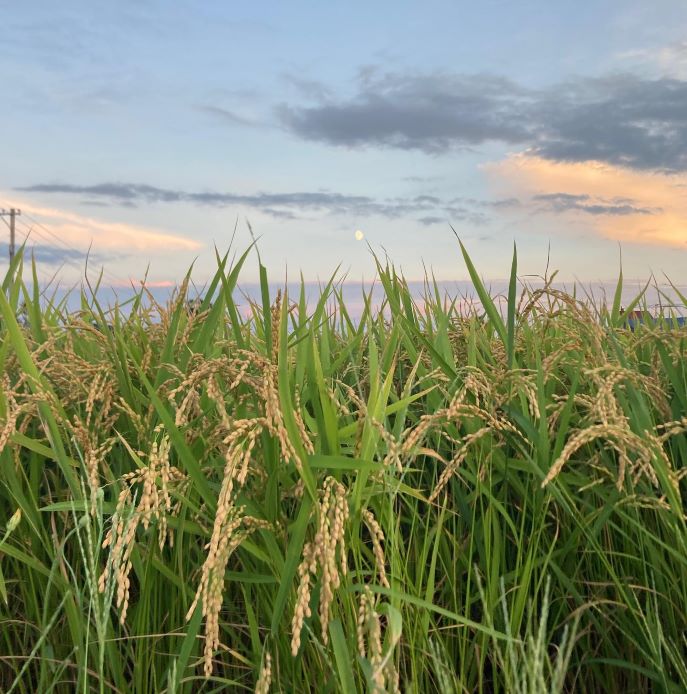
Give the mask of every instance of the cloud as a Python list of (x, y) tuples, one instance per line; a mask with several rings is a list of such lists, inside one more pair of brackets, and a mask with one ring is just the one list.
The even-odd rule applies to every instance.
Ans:
[[(67, 245), (85, 250), (92, 244), (95, 252), (119, 253), (193, 251), (201, 248), (201, 244), (193, 238), (168, 233), (161, 230), (118, 222), (107, 222), (56, 208), (37, 206), (26, 201), (13, 199), (11, 204), (22, 209), (23, 232), (34, 229), (34, 237), (43, 238), (59, 238)], [(8, 200), (11, 196), (3, 195), (3, 200)]]
[(154, 288), (158, 289), (167, 288), (171, 289), (177, 286), (177, 282), (170, 280), (160, 280), (154, 281), (147, 279), (143, 282), (142, 280), (140, 283), (145, 285), (148, 289)]
[(542, 89), (531, 89), (499, 76), (437, 73), (406, 75), (372, 72), (358, 78), (355, 95), (345, 98), (321, 97), (312, 105), (280, 105), (277, 115), (286, 129), (302, 138), (351, 148), (372, 146), (422, 151), (433, 154), (495, 142), (519, 146), (538, 156), (556, 161), (600, 161), (639, 169), (673, 171), (687, 171), (687, 81), (669, 77), (650, 79), (630, 74), (615, 74), (599, 78), (577, 78)]
[(435, 175), (429, 176), (419, 176), (416, 175), (412, 176), (407, 176), (402, 178), (403, 182), (422, 183), (426, 183), (435, 182), (441, 180), (442, 176)]
[(611, 215), (616, 216), (639, 215), (652, 215), (661, 213), (663, 209), (636, 206), (636, 201), (625, 198), (615, 198), (608, 200), (601, 198), (595, 198), (588, 194), (576, 195), (558, 192), (534, 195), (532, 201), (543, 203), (540, 209), (560, 213), (574, 210), (593, 215)]
[(444, 225), (448, 224), (448, 219), (444, 217), (430, 216), (426, 216), (418, 219), (417, 221), (426, 226), (430, 226), (440, 224), (444, 224)]
[(505, 78), (485, 75), (471, 76), (441, 74), (417, 76), (387, 74), (380, 77), (366, 73), (358, 78), (358, 95), (346, 100), (321, 99), (316, 105), (308, 107), (280, 106), (278, 116), (286, 128), (303, 138), (350, 147), (370, 145), (407, 149), (417, 149), (438, 154), (450, 147), (472, 145), (494, 140), (515, 144), (528, 141), (529, 134), (520, 116), (529, 97), (527, 92)]
[(283, 79), (299, 93), (307, 98), (325, 99), (331, 95), (330, 89), (320, 81), (308, 79), (287, 72), (282, 75)]
[(539, 157), (520, 154), (509, 157), (504, 161), (483, 166), (494, 188), (501, 193), (507, 192), (529, 201), (525, 208), (538, 215), (564, 216), (571, 224), (593, 229), (603, 237), (626, 242), (660, 245), (684, 249), (687, 245), (687, 175), (662, 172), (636, 171), (600, 162), (555, 162)]
[(228, 124), (243, 127), (261, 127), (263, 124), (256, 120), (238, 114), (228, 109), (212, 105), (203, 105), (198, 107), (200, 111), (213, 116)]
[(486, 200), (462, 197), (456, 197), (449, 201), (452, 204), (465, 204), (488, 209), (503, 209), (519, 207), (522, 203), (518, 198), (512, 197), (496, 199)]
[(182, 199), (182, 194), (176, 191), (167, 190), (143, 184), (113, 183), (106, 183), (87, 186), (82, 186), (60, 183), (52, 183), (50, 184), (39, 184), (15, 188), (19, 192), (44, 193), (60, 193), (86, 195), (95, 198), (106, 198), (112, 200), (122, 201), (171, 202), (176, 202)]
[[(85, 263), (86, 253), (78, 250), (65, 248), (41, 243), (38, 245), (32, 244), (30, 236), (25, 251), (24, 257), (28, 261), (32, 256), (37, 262), (52, 265), (60, 265), (74, 261), (78, 261), (81, 264)], [(0, 254), (3, 258), (7, 257), (8, 249), (7, 243), (0, 246)], [(90, 259), (97, 263), (101, 263), (105, 258), (101, 256), (95, 256), (91, 255)], [(108, 256), (107, 260), (112, 260)]]
[(521, 201), (517, 198), (509, 197), (510, 198), (499, 199), (485, 202), (486, 205), (495, 209), (503, 209), (519, 207), (521, 205)]
[(586, 161), (601, 161), (630, 168), (673, 172), (687, 170), (687, 82), (666, 78), (649, 80), (629, 75), (617, 75), (599, 79), (580, 80), (562, 85), (538, 104), (537, 114), (539, 122), (531, 150), (538, 156), (557, 161), (579, 162)]
[(621, 62), (642, 68), (651, 67), (660, 75), (682, 79), (687, 79), (687, 41), (683, 40), (665, 45), (646, 49), (637, 49), (621, 53), (617, 57)]
[(306, 192), (241, 194), (226, 192), (192, 192), (161, 188), (145, 184), (123, 183), (119, 182), (98, 184), (86, 186), (63, 183), (37, 184), (17, 189), (24, 192), (48, 194), (68, 194), (88, 197), (91, 201), (103, 201), (121, 205), (129, 205), (145, 203), (190, 203), (204, 206), (223, 207), (235, 206), (253, 209), (277, 219), (297, 219), (304, 214), (325, 214), (361, 217), (378, 216), (390, 219), (408, 218), (419, 214), (425, 217), (441, 212), (445, 218), (477, 224), (484, 224), (488, 219), (483, 210), (493, 203), (458, 197), (447, 202), (434, 195), (422, 195), (376, 199), (368, 196), (352, 195), (326, 191)]

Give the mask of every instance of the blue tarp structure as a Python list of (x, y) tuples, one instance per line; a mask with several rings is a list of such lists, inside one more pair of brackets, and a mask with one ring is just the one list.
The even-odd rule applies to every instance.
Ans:
[(639, 324), (645, 324), (649, 326), (658, 326), (666, 328), (678, 328), (687, 327), (687, 316), (664, 315), (654, 316), (647, 311), (631, 311), (626, 318), (626, 324), (633, 331)]

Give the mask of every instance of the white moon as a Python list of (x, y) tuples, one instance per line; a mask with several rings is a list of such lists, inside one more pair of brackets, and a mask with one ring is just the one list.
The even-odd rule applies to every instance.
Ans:
[(355, 239), (359, 241), (363, 240), (364, 236), (364, 235), (363, 231), (359, 230), (359, 229), (355, 231)]

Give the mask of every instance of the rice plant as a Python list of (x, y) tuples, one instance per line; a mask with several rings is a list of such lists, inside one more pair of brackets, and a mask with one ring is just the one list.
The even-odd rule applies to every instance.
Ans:
[(491, 297), (463, 246), (459, 247), (477, 296), (472, 303), (444, 296), (430, 277), (419, 299), (392, 265), (377, 261), (377, 280), (385, 291), (379, 306), (363, 291), (363, 314), (353, 317), (343, 300), (340, 280), (333, 276), (317, 297), (272, 290), (261, 264), (261, 300), (241, 307), (240, 275), (253, 249), (234, 260), (218, 255), (216, 272), (202, 297), (193, 295), (190, 273), (163, 306), (142, 286), (132, 299), (104, 307), (96, 286), (83, 282), (77, 311), (38, 288), (35, 265), (16, 255), (0, 292), (0, 690), (17, 692), (418, 692), (687, 691), (687, 531), (683, 493), (687, 454), (687, 331), (660, 320), (629, 326), (626, 313), (644, 305), (642, 293), (622, 312), (622, 276), (611, 306), (555, 289), (549, 276), (538, 289), (519, 283), (515, 252), (507, 297)]

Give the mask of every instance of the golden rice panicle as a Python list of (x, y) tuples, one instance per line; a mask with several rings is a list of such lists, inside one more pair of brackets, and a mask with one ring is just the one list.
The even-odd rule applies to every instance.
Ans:
[(228, 452), (210, 541), (207, 546), (207, 554), (202, 568), (200, 581), (192, 604), (187, 614), (187, 619), (191, 618), (199, 602), (205, 622), (204, 669), (206, 677), (211, 675), (213, 654), (219, 646), (219, 616), (222, 604), (226, 568), (230, 557), (243, 540), (256, 529), (270, 525), (263, 521), (243, 516), (243, 507), (237, 508), (234, 504), (234, 492), (235, 482), (241, 484), (245, 479), (243, 472), (252, 449), (250, 443), (246, 450), (242, 449), (243, 439), (239, 436), (250, 432), (251, 421), (246, 420), (238, 425), (236, 440), (232, 440)]
[(167, 516), (175, 513), (170, 492), (170, 484), (184, 479), (184, 475), (170, 464), (170, 454), (171, 446), (169, 438), (166, 434), (160, 441), (153, 444), (149, 459), (149, 472), (146, 479), (151, 479), (154, 485), (156, 481), (155, 475), (159, 476), (159, 493), (155, 485), (155, 503), (154, 514), (158, 522), (158, 542), (161, 552), (167, 538)]
[[(319, 612), (321, 628), (321, 637), (324, 644), (328, 644), (328, 630), (329, 618), (335, 590), (340, 587), (340, 579), (339, 566), (343, 567), (342, 573), (346, 573), (345, 546), (344, 534), (349, 512), (345, 488), (331, 476), (325, 482), (324, 493), (320, 508), (320, 522), (315, 541), (320, 549), (321, 579)], [(340, 565), (337, 561), (337, 548), (339, 552)]]
[(619, 404), (614, 391), (617, 386), (621, 385), (624, 379), (635, 380), (626, 370), (619, 367), (611, 367), (611, 365), (605, 365), (599, 368), (587, 370), (586, 374), (591, 377), (592, 381), (596, 386), (597, 390), (593, 405), (592, 416), (598, 422), (605, 425), (627, 426), (627, 419)]
[(311, 592), (310, 575), (316, 573), (316, 554), (312, 543), (307, 543), (304, 547), (303, 552), (303, 556), (298, 568), (299, 583), (297, 591), (296, 602), (292, 619), (292, 625), (291, 652), (294, 657), (297, 655), (300, 647), (302, 629), (305, 619), (311, 618), (310, 600)]
[(258, 439), (265, 427), (265, 421), (261, 418), (236, 420), (231, 424), (231, 431), (221, 442), (226, 446), (225, 457), (226, 464), (224, 474), (224, 479), (232, 484), (232, 488), (225, 488), (225, 494), (231, 494), (234, 480), (241, 486), (245, 484), (250, 468), (252, 454)]
[(579, 448), (588, 443), (607, 434), (611, 431), (610, 425), (603, 424), (580, 430), (570, 437), (556, 460), (555, 460), (541, 484), (542, 488), (546, 486), (558, 476), (569, 459)]
[(381, 694), (386, 691), (386, 679), (383, 664), (382, 632), (379, 616), (376, 611), (376, 603), (369, 588), (365, 588), (361, 595), (358, 615), (357, 634), (358, 647), (360, 655), (367, 658), (372, 669), (372, 682), (374, 694)]
[(244, 509), (233, 509), (228, 515), (225, 527), (225, 533), (210, 560), (206, 560), (203, 566), (200, 583), (194, 600), (187, 614), (187, 620), (191, 618), (200, 600), (202, 614), (205, 619), (204, 666), (205, 677), (209, 677), (212, 672), (212, 661), (214, 653), (220, 645), (219, 630), (219, 617), (222, 605), (226, 569), (229, 559), (233, 553), (248, 536), (256, 529), (270, 527), (263, 521), (240, 516)]
[(240, 523), (240, 518), (234, 518), (226, 527), (226, 537), (220, 544), (212, 558), (212, 562), (205, 561), (198, 591), (188, 615), (190, 619), (200, 597), (202, 613), (205, 620), (204, 669), (205, 676), (209, 677), (212, 672), (212, 660), (215, 650), (220, 646), (219, 631), (219, 617), (222, 604), (224, 584), (224, 576), (229, 557), (247, 535), (247, 531), (239, 531)]
[(387, 451), (384, 457), (383, 462), (384, 467), (389, 467), (393, 465), (399, 473), (403, 470), (401, 459), (402, 448), (400, 442), (385, 428), (384, 424), (376, 419), (372, 418), (371, 423), (378, 432), (380, 437), (387, 447)]
[(85, 459), (85, 464), (90, 494), (90, 512), (92, 517), (96, 517), (97, 497), (97, 492), (99, 488), (99, 461), (95, 450), (91, 448), (86, 452)]
[[(84, 423), (86, 429), (90, 429), (95, 435), (102, 431), (109, 431), (119, 415), (112, 412), (115, 400), (115, 381), (111, 375), (108, 367), (98, 367), (94, 377), (87, 376), (86, 382), (92, 381), (86, 398), (85, 411), (86, 416)], [(70, 373), (71, 378), (75, 376)], [(93, 371), (92, 367), (89, 371)]]
[(262, 665), (257, 683), (255, 689), (255, 694), (268, 694), (271, 685), (272, 673), (272, 660), (270, 652), (266, 652), (263, 664)]
[[(519, 387), (524, 394), (527, 401), (528, 409), (531, 418), (536, 421), (540, 420), (541, 416), (539, 405), (539, 398), (536, 387), (536, 373), (526, 371), (521, 369), (508, 371), (506, 376), (508, 383)], [(509, 399), (513, 398), (514, 394), (508, 392)]]
[(332, 537), (339, 549), (339, 563), (342, 575), (346, 576), (348, 572), (347, 554), (345, 543), (345, 532), (346, 526), (350, 513), (346, 490), (343, 485), (337, 483), (335, 490), (335, 500), (333, 508), (334, 516), (334, 520), (332, 532)]
[(153, 354), (150, 342), (147, 342), (144, 347), (144, 351), (141, 360), (140, 364), (140, 368), (143, 373), (148, 373), (151, 365)]
[(90, 513), (95, 518), (96, 512), (97, 496), (100, 485), (100, 469), (101, 465), (115, 444), (116, 440), (113, 436), (100, 444), (96, 443), (97, 433), (89, 431), (85, 422), (83, 422), (75, 415), (73, 421), (68, 423), (76, 441), (81, 450), (90, 494)]
[(324, 644), (328, 644), (328, 629), (330, 613), (336, 590), (340, 587), (341, 576), (347, 573), (346, 549), (344, 536), (349, 513), (349, 509), (345, 487), (332, 477), (328, 477), (320, 493), (321, 498), (317, 510), (318, 525), (315, 538), (304, 547), (302, 560), (298, 570), (299, 576), (299, 584), (292, 622), (292, 632), (291, 651), (296, 656), (300, 646), (302, 628), (305, 619), (311, 616), (310, 603), (310, 577), (320, 571), (320, 590), (319, 613), (321, 629), (321, 637)]
[(0, 433), (0, 453), (3, 451), (11, 436), (15, 433), (17, 421), (20, 411), (19, 407), (13, 393), (8, 388), (5, 392), (6, 396), (7, 412), (4, 424)]
[[(493, 397), (493, 388), (486, 379), (486, 375), (471, 368), (466, 368), (463, 385), (452, 398), (447, 407), (432, 413), (423, 414), (416, 425), (405, 430), (402, 436), (403, 440), (398, 451), (399, 458), (411, 455), (417, 448), (428, 433), (446, 422), (456, 422), (467, 416), (477, 417), (487, 421), (496, 429), (502, 428), (517, 431), (509, 422), (495, 418), (492, 414), (481, 406), (481, 401)], [(476, 404), (467, 403), (466, 399), (472, 393)]]
[[(146, 531), (154, 518), (158, 524), (158, 543), (161, 551), (167, 537), (167, 514), (174, 514), (175, 508), (172, 504), (169, 485), (186, 482), (186, 476), (175, 467), (170, 465), (169, 457), (170, 445), (169, 438), (165, 435), (160, 442), (155, 441), (151, 447), (148, 464), (135, 472), (124, 474), (120, 481), (123, 486), (118, 498), (112, 524), (105, 536), (102, 548), (111, 547), (108, 562), (99, 579), (99, 591), (104, 592), (108, 581), (113, 575), (117, 585), (117, 597), (116, 604), (120, 611), (120, 622), (124, 623), (128, 608), (130, 583), (129, 576), (132, 566), (130, 559), (136, 540), (136, 535), (139, 524)], [(139, 484), (142, 488), (138, 504), (133, 507), (133, 488)], [(158, 490), (158, 476), (160, 486)]]
[(221, 390), (216, 374), (212, 374), (208, 377), (207, 384), (207, 395), (214, 402), (221, 419), (222, 424), (226, 430), (231, 428), (231, 419), (226, 410), (225, 398)]
[[(98, 588), (101, 593), (105, 592), (107, 583), (113, 576), (117, 586), (116, 597), (116, 606), (120, 611), (120, 623), (124, 624), (128, 610), (130, 585), (129, 574), (132, 567), (130, 558), (135, 542), (136, 531), (141, 516), (133, 508), (126, 514), (126, 509), (131, 498), (130, 487), (126, 484), (119, 496), (115, 513), (112, 520), (112, 525), (106, 535), (102, 545), (103, 549), (111, 547), (109, 558), (105, 568), (99, 578)], [(136, 474), (130, 473), (130, 477)]]
[(296, 405), (293, 414), (300, 437), (301, 442), (307, 454), (313, 454), (315, 449), (311, 439), (307, 431), (303, 417), (301, 413), (302, 409), (300, 395), (297, 391), (295, 397)]
[(248, 370), (253, 362), (252, 355), (250, 353), (241, 360), (239, 368), (233, 372), (233, 379), (228, 386), (228, 390), (231, 392), (242, 383), (248, 380)]
[(271, 308), (271, 329), (272, 345), (271, 360), (273, 364), (277, 363), (279, 351), (280, 329), (281, 310), (282, 298), (282, 290), (278, 288), (275, 300)]
[[(278, 380), (278, 367), (276, 363), (267, 361), (262, 364), (262, 378), (258, 387), (258, 391), (265, 408), (265, 424), (270, 434), (278, 440), (282, 458), (286, 462), (294, 462), (298, 471), (302, 472), (302, 461), (290, 437), (284, 422), (284, 417), (281, 406), (277, 384)], [(293, 408), (293, 414), (300, 437), (300, 441), (306, 453), (313, 453), (314, 449), (311, 439), (306, 429), (299, 406)]]
[(123, 396), (118, 396), (116, 400), (113, 403), (113, 407), (125, 414), (129, 418), (135, 429), (139, 440), (143, 440), (147, 434), (147, 430), (142, 417), (139, 413), (135, 412)]
[(485, 436), (493, 432), (492, 426), (485, 426), (466, 436), (462, 439), (462, 443), (455, 455), (449, 462), (441, 474), (438, 482), (431, 494), (429, 499), (430, 503), (435, 501), (468, 455), (471, 445)]
[(424, 437), (436, 423), (441, 415), (441, 413), (435, 414), (425, 414), (421, 416), (417, 425), (408, 429), (403, 432), (403, 442), (400, 449), (400, 455), (404, 456), (408, 456), (417, 448)]
[(214, 521), (213, 530), (210, 541), (206, 547), (207, 555), (202, 568), (201, 579), (192, 605), (186, 618), (190, 619), (199, 599), (203, 599), (205, 615), (207, 598), (211, 580), (226, 552), (226, 548), (233, 532), (241, 525), (241, 519), (233, 503), (234, 478), (236, 466), (236, 454), (226, 461), (223, 480)]
[(662, 431), (659, 437), (660, 441), (663, 442), (674, 436), (681, 434), (687, 431), (687, 415), (678, 420), (666, 422), (657, 426), (658, 430)]
[(362, 514), (365, 523), (370, 533), (372, 539), (373, 549), (377, 571), (381, 585), (387, 588), (391, 588), (387, 577), (385, 567), (386, 562), (383, 547), (384, 540), (385, 540), (383, 531), (373, 514), (369, 509), (365, 509)]
[(189, 388), (189, 389), (176, 410), (175, 417), (175, 426), (182, 427), (186, 425), (193, 415), (200, 412), (200, 397), (197, 391), (194, 387)]
[(369, 618), (370, 602), (374, 605), (371, 591), (366, 587), (361, 594), (359, 604), (357, 624), (357, 641), (358, 651), (361, 657), (365, 658), (367, 654), (366, 644), (367, 624)]
[(101, 391), (101, 387), (104, 376), (103, 372), (99, 371), (91, 383), (87, 397), (85, 410), (86, 414), (85, 425), (88, 428), (91, 422), (96, 400), (99, 399)]
[(327, 390), (330, 400), (340, 414), (344, 416), (351, 416), (351, 412), (347, 405), (339, 400), (337, 393), (332, 387), (327, 387)]
[[(601, 424), (589, 426), (574, 433), (569, 439), (542, 482), (540, 486), (545, 487), (559, 475), (565, 465), (576, 452), (585, 445), (598, 440), (603, 440), (607, 448), (614, 450), (618, 458), (618, 470), (616, 478), (616, 488), (622, 490), (627, 472), (632, 475), (634, 485), (644, 475), (656, 488), (660, 484), (652, 463), (656, 458), (660, 458), (668, 471), (671, 483), (676, 486), (678, 482), (674, 469), (663, 447), (660, 436), (653, 432), (645, 430), (641, 437), (624, 424)], [(635, 454), (635, 460), (630, 459), (629, 452)]]

